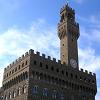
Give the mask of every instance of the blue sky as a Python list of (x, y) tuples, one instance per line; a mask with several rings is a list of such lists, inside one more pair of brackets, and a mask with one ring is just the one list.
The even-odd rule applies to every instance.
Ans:
[[(31, 48), (35, 50), (35, 51), (39, 51), (46, 54), (56, 58), (59, 59), (59, 40), (57, 36), (57, 22), (58, 24), (60, 18), (59, 15), (60, 8), (65, 4), (66, 0), (0, 0), (0, 79), (2, 79), (3, 73), (3, 68), (7, 66), (7, 65), (27, 51)], [(79, 47), (79, 58), (80, 68), (88, 69), (88, 70), (96, 73), (97, 75), (98, 92), (95, 100), (99, 100), (100, 96), (100, 77), (99, 73), (100, 69), (100, 49), (99, 51), (100, 45), (100, 17), (100, 5), (99, 7), (100, 1), (98, 0), (69, 0), (69, 3), (71, 7), (75, 9), (77, 22), (80, 24), (80, 37), (78, 41)], [(1, 82), (0, 85), (1, 87)]]

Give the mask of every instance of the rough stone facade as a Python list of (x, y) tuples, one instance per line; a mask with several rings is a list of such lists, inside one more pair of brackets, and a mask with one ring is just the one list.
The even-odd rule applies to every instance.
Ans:
[[(78, 63), (78, 55), (77, 40), (79, 36), (79, 25), (75, 23), (75, 15), (74, 10), (67, 5), (62, 8), (60, 13), (61, 15), (61, 20), (58, 26), (58, 35), (60, 39), (61, 43), (61, 62), (60, 60), (56, 61), (55, 57), (52, 60), (50, 56), (46, 57), (45, 54), (41, 54), (38, 52), (35, 53), (34, 50), (31, 49), (11, 64), (4, 69), (4, 73), (3, 84), (2, 89), (0, 89), (0, 96), (2, 96), (1, 100), (95, 100), (95, 96), (97, 91), (96, 78), (96, 74), (91, 72), (89, 72), (86, 70), (84, 71), (83, 69), (79, 70)], [(70, 64), (70, 59), (76, 59), (72, 61), (74, 63)], [(75, 65), (76, 67), (73, 66)]]

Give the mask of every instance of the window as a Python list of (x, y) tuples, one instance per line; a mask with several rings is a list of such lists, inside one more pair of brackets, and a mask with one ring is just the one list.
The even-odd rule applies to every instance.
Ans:
[(19, 86), (18, 91), (18, 95), (21, 95), (21, 88)]
[(7, 96), (5, 94), (5, 100), (8, 100)]
[(53, 90), (52, 97), (54, 99), (56, 99), (57, 98), (57, 94), (56, 90)]
[(11, 92), (9, 92), (9, 99), (11, 99)]
[(62, 69), (62, 73), (64, 76), (64, 71)]
[(48, 95), (48, 90), (49, 89), (45, 88), (43, 90), (43, 95), (46, 96)]
[(54, 71), (54, 67), (52, 65), (51, 70)]
[(57, 72), (59, 72), (59, 69), (56, 69)]
[(71, 72), (71, 78), (73, 78), (73, 74)]
[(24, 67), (24, 63), (22, 63), (22, 67)]
[(27, 89), (26, 84), (23, 88), (23, 93), (26, 93)]
[(7, 76), (8, 78), (8, 74), (7, 72)]
[(25, 64), (26, 66), (27, 64), (27, 60)]
[(34, 61), (34, 65), (36, 65), (36, 61)]
[(68, 72), (66, 72), (66, 76), (68, 76)]
[(16, 95), (16, 91), (13, 91), (13, 97), (14, 99)]
[(20, 65), (19, 64), (18, 69), (20, 69)]
[(80, 77), (80, 80), (82, 80), (82, 77)]
[(48, 69), (48, 65), (46, 65), (46, 69)]
[(77, 79), (77, 75), (75, 75), (76, 80)]
[(11, 75), (11, 71), (10, 70), (9, 77)]
[(34, 94), (37, 94), (38, 92), (38, 86), (34, 86), (32, 90), (33, 95)]
[(17, 66), (15, 69), (15, 73), (17, 70)]
[(12, 75), (14, 72), (14, 68), (12, 71)]
[(64, 100), (64, 96), (65, 95), (61, 94), (61, 100)]
[(40, 67), (42, 67), (42, 63), (40, 61)]
[(3, 96), (2, 95), (0, 100), (3, 100)]

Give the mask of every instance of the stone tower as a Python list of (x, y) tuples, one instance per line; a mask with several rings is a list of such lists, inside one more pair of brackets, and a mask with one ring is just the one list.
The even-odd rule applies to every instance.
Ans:
[[(60, 39), (61, 49), (61, 62), (59, 59), (58, 61), (54, 58), (49, 57), (51, 56), (47, 56), (44, 54), (40, 54), (40, 52), (35, 52), (31, 49), (20, 57), (18, 58), (10, 64), (4, 69), (3, 84), (1, 89), (0, 87), (0, 100), (95, 100), (95, 96), (97, 92), (96, 74), (91, 72), (89, 72), (86, 70), (84, 71), (83, 69), (79, 70), (78, 63), (78, 53), (77, 42), (79, 35), (79, 26), (75, 21), (75, 14), (74, 10), (67, 5), (65, 5), (61, 10), (60, 12), (61, 18), (60, 22), (58, 26), (58, 35)], [(62, 64), (62, 63), (66, 63), (67, 64)]]
[(66, 5), (65, 6), (61, 8), (60, 13), (61, 18), (59, 23), (58, 26), (58, 36), (60, 39), (60, 57), (62, 65), (64, 63), (66, 63), (66, 65), (71, 66), (74, 68), (78, 68), (76, 69), (80, 68), (78, 66), (78, 52), (77, 41), (80, 33), (79, 32), (79, 24), (75, 22), (75, 12), (72, 8), (68, 6), (68, 4)]

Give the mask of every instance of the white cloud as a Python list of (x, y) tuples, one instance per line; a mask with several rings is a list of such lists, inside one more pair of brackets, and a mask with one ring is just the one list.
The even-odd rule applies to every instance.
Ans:
[(96, 72), (96, 70), (100, 69), (100, 56), (96, 56), (95, 50), (92, 48), (87, 48), (81, 49), (80, 47), (79, 51), (79, 55), (80, 65), (81, 68), (86, 69), (93, 72)]

